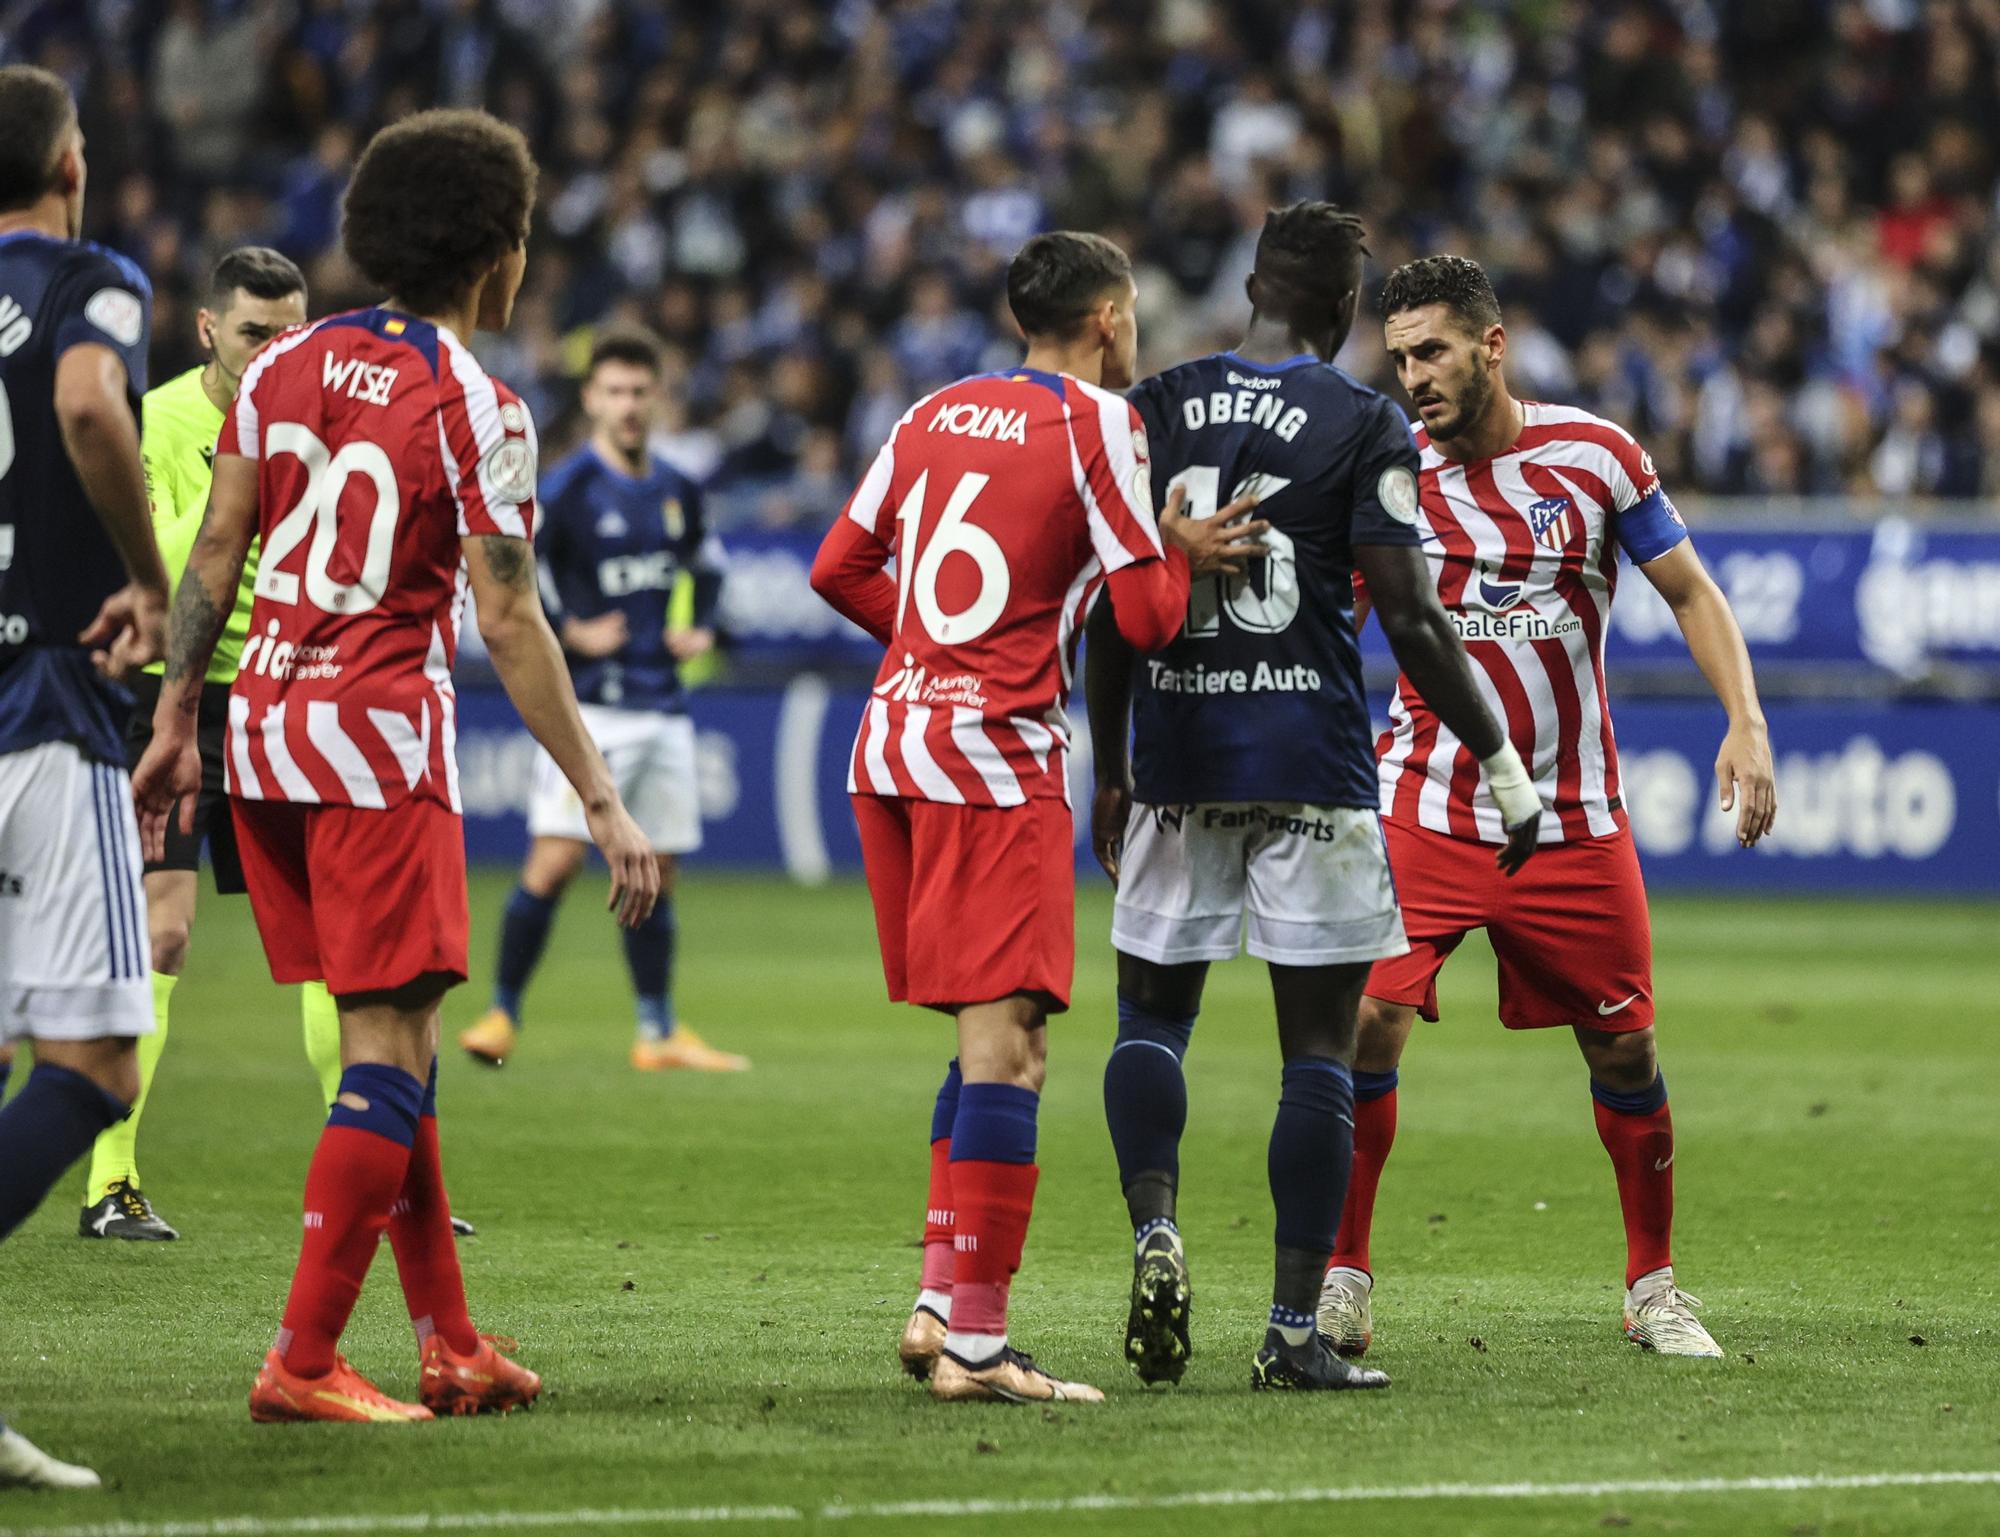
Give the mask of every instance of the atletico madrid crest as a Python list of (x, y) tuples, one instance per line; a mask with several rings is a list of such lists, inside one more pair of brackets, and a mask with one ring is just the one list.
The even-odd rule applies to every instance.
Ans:
[(1532, 503), (1526, 513), (1532, 534), (1538, 543), (1559, 552), (1565, 549), (1570, 539), (1572, 530), (1572, 502), (1567, 496), (1557, 496)]

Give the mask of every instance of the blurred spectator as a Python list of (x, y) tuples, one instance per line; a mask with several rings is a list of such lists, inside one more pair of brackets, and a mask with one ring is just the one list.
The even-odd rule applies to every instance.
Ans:
[[(562, 441), (589, 332), (611, 319), (650, 323), (670, 342), (677, 390), (662, 449), (713, 481), (719, 517), (784, 524), (824, 522), (897, 417), (927, 389), (1018, 355), (1002, 299), (1006, 256), (1036, 228), (1080, 224), (1126, 242), (1136, 258), (1147, 368), (1233, 341), (1259, 210), (1291, 197), (1329, 196), (1361, 211), (1371, 228), (1372, 276), (1427, 249), (1457, 249), (1488, 263), (1506, 306), (1520, 387), (1609, 413), (1638, 431), (1679, 491), (1781, 495), (1836, 491), (1902, 497), (2000, 495), (2000, 11), (1994, 0), (1609, 1), (1355, 0), (738, 0), (719, 6), (579, 0), (0, 0), (0, 57), (41, 61), (77, 83), (95, 171), (88, 229), (149, 267), (165, 318), (188, 313), (205, 261), (224, 244), (269, 238), (307, 265), (317, 308), (368, 300), (337, 251), (339, 196), (358, 144), (386, 119), (425, 105), (484, 105), (524, 127), (544, 168), (541, 206), (515, 333), (478, 342)], [(1372, 316), (1364, 314), (1342, 364), (1387, 385)], [(187, 324), (155, 325), (160, 371), (189, 362)]]

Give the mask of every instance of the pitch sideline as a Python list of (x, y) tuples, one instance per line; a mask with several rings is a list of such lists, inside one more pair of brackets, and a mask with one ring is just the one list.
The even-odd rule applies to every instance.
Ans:
[(117, 1522), (33, 1528), (0, 1527), (0, 1537), (302, 1537), (318, 1534), (489, 1531), (786, 1521), (907, 1518), (960, 1519), (1006, 1516), (1305, 1504), (1803, 1492), (2000, 1484), (2000, 1469), (1839, 1475), (1798, 1475), (1548, 1483), (1443, 1483), (1387, 1486), (1191, 1491), (1157, 1496), (1099, 1495), (1013, 1500), (945, 1500), (823, 1505), (811, 1510), (793, 1505), (511, 1511), (278, 1518), (244, 1517), (162, 1522)]

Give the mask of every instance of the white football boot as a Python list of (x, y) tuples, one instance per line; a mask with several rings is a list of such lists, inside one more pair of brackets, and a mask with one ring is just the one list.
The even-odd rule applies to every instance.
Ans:
[(1693, 1314), (1703, 1303), (1676, 1286), (1671, 1266), (1640, 1276), (1628, 1290), (1624, 1312), (1624, 1330), (1628, 1339), (1644, 1348), (1664, 1355), (1704, 1358), (1721, 1358), (1724, 1352)]
[(99, 1489), (101, 1481), (97, 1473), (85, 1467), (65, 1463), (48, 1455), (16, 1431), (0, 1425), (0, 1487), (23, 1487), (60, 1490)]
[(1329, 1268), (1324, 1278), (1317, 1310), (1317, 1330), (1336, 1353), (1346, 1359), (1364, 1356), (1372, 1342), (1372, 1277), (1365, 1271), (1343, 1266)]

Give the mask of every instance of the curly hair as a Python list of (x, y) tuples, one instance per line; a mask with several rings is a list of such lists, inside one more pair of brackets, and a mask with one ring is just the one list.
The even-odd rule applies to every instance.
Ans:
[(1128, 255), (1112, 241), (1096, 234), (1057, 230), (1033, 236), (1011, 260), (1007, 274), (1007, 296), (1011, 311), (1026, 337), (1067, 336), (1112, 291), (1131, 281), (1132, 271)]
[(1256, 249), (1255, 272), (1262, 282), (1289, 295), (1314, 302), (1333, 305), (1359, 287), (1362, 258), (1367, 255), (1365, 227), (1358, 216), (1326, 201), (1302, 201), (1268, 212)]
[(1405, 310), (1440, 304), (1476, 335), (1501, 322), (1501, 309), (1489, 277), (1479, 263), (1459, 255), (1439, 254), (1416, 259), (1395, 269), (1386, 281), (1380, 299), (1380, 312), (1385, 319)]
[(342, 236), (346, 253), (363, 274), (389, 295), (420, 312), (433, 312), (456, 305), (510, 251), (526, 243), (538, 174), (525, 138), (518, 130), (479, 110), (433, 110), (410, 115), (377, 132), (364, 150), (344, 198)]

